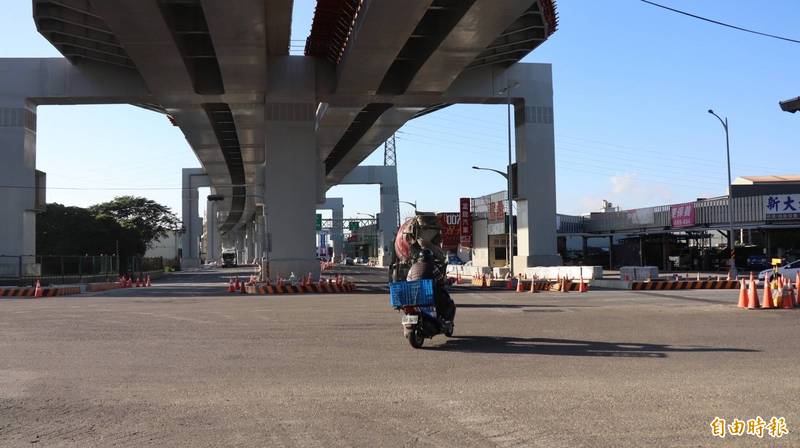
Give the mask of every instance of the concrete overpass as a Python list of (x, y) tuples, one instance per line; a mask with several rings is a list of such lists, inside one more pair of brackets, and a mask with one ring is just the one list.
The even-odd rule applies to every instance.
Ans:
[[(161, 113), (182, 130), (216, 193), (225, 197), (216, 207), (222, 238), (249, 233), (255, 255), (269, 260), (271, 274), (318, 271), (314, 253), (314, 211), (329, 188), (342, 182), (352, 169), (408, 120), (455, 103), (505, 103), (501, 88), (519, 81), (511, 95), (515, 106), (519, 181), (519, 265), (558, 264), (556, 248), (552, 80), (549, 65), (517, 63), (556, 30), (556, 16), (552, 0), (397, 0), (319, 0), (304, 56), (288, 56), (292, 0), (106, 0), (33, 0), (34, 21), (40, 33), (64, 54), (64, 59), (0, 59), (0, 139), (6, 163), (0, 167), (1, 178), (22, 188), (0, 199), (3, 215), (0, 254), (32, 254), (35, 249), (35, 216), (32, 205), (35, 161), (35, 115), (37, 105), (129, 103)], [(535, 193), (536, 207), (527, 207)]]

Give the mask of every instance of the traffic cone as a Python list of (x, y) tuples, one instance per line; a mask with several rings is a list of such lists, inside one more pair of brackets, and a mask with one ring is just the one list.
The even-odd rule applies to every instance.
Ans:
[(764, 291), (764, 299), (761, 305), (762, 308), (768, 309), (775, 308), (774, 302), (771, 291), (769, 274), (765, 274)]
[(239, 292), (242, 294), (246, 294), (246, 290), (245, 283), (243, 280), (240, 284), (240, 287)]
[(581, 293), (586, 293), (588, 290), (587, 286), (582, 276), (582, 271), (580, 277), (580, 282), (578, 292)]
[(524, 292), (523, 288), (523, 284), (522, 277), (521, 274), (517, 281), (517, 283), (516, 292), (519, 293)]
[(141, 277), (137, 277), (136, 280), (135, 286), (138, 288), (139, 287), (141, 287)]
[(236, 291), (232, 276), (229, 279), (229, 283), (228, 292), (231, 293), (235, 292)]
[(39, 280), (38, 278), (35, 285), (34, 296), (36, 298), (38, 298), (43, 296), (43, 291)]
[(150, 275), (147, 275), (146, 280), (145, 286), (147, 287), (151, 287), (152, 285)]
[(795, 303), (794, 301), (795, 306), (800, 306), (800, 272), (798, 272), (796, 276), (796, 283), (794, 291), (795, 291)]
[(569, 278), (565, 277), (563, 280), (562, 292), (567, 293), (569, 293), (571, 286), (571, 281)]
[(482, 275), (481, 278), (481, 288), (487, 288), (486, 276), (484, 275)]
[(747, 308), (747, 293), (745, 283), (746, 282), (742, 279), (739, 280), (740, 284), (740, 289), (739, 293), (738, 304), (737, 306), (740, 308)]
[(781, 302), (780, 307), (783, 309), (794, 309), (794, 299), (791, 285), (788, 286), (782, 289)]
[(509, 290), (513, 290), (513, 279), (512, 277), (508, 277), (506, 285), (506, 289)]
[(537, 293), (536, 286), (536, 278), (535, 276), (531, 278), (531, 283), (529, 292), (532, 293)]
[(130, 276), (128, 277), (127, 278), (126, 287), (129, 288), (133, 287), (133, 280)]
[(753, 277), (753, 273), (751, 271), (748, 299), (747, 309), (755, 309), (759, 308), (759, 300), (757, 292), (756, 283)]

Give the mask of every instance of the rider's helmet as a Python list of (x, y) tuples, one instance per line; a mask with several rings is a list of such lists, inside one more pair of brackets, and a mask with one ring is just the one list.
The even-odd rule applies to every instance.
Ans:
[(425, 262), (431, 262), (434, 260), (434, 256), (433, 251), (427, 248), (425, 248), (420, 251), (418, 258), (418, 260)]

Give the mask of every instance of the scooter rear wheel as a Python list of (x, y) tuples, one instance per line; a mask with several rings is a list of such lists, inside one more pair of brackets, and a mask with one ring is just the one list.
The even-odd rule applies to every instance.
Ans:
[(410, 344), (413, 348), (418, 349), (422, 347), (424, 343), (424, 337), (419, 329), (414, 329), (408, 333), (407, 337)]

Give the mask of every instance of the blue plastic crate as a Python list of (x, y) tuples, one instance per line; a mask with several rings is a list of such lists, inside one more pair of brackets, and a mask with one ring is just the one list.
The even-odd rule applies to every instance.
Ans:
[(398, 282), (390, 283), (390, 303), (395, 308), (407, 305), (426, 306), (430, 306), (434, 305), (433, 288), (433, 281), (429, 279), (416, 281)]

